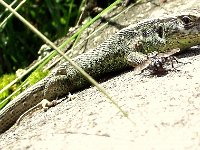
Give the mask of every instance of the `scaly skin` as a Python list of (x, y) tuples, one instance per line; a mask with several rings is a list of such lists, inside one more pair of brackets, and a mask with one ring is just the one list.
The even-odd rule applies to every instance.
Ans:
[[(88, 73), (93, 77), (97, 79), (110, 72), (121, 70), (129, 66), (127, 62), (127, 58), (136, 57), (131, 63), (137, 65), (142, 60), (138, 56), (141, 54), (146, 54), (154, 51), (163, 52), (167, 52), (175, 48), (185, 49), (200, 43), (200, 14), (197, 12), (193, 12), (182, 15), (170, 16), (164, 18), (156, 19), (152, 19), (132, 25), (121, 30), (115, 34), (96, 48), (74, 58), (73, 60)], [(23, 113), (44, 99), (52, 100), (59, 96), (62, 96), (74, 91), (82, 89), (90, 84), (82, 75), (67, 62), (66, 62), (53, 71), (50, 75), (33, 86), (23, 92), (19, 95), (4, 108), (0, 112), (0, 133), (2, 133), (11, 127)]]

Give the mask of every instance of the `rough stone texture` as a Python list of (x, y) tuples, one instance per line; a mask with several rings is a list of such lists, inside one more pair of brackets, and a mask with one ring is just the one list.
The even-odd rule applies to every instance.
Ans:
[[(155, 149), (166, 149), (193, 150), (200, 149), (200, 81), (199, 83), (200, 72), (199, 68), (200, 64), (200, 55), (194, 55), (200, 53), (200, 48), (195, 48), (192, 52), (188, 52), (179, 56), (181, 62), (191, 62), (184, 64), (179, 63), (176, 66), (180, 71), (175, 72), (173, 71), (164, 76), (160, 77), (140, 75), (136, 75), (130, 70), (105, 81), (101, 83), (105, 88), (125, 111), (127, 111), (132, 122), (126, 118), (122, 116), (118, 109), (111, 104), (104, 96), (93, 87), (74, 94), (71, 102), (64, 101), (60, 104), (44, 113), (41, 109), (29, 116), (25, 117), (19, 126), (14, 126), (9, 130), (0, 136), (0, 149), (92, 149), (142, 149), (146, 150)], [(162, 15), (166, 12), (170, 13), (176, 11), (180, 11), (186, 8), (200, 8), (200, 0), (188, 1), (174, 0), (162, 4), (162, 7), (147, 3), (135, 7), (130, 9), (116, 20), (124, 24), (132, 23), (136, 20), (142, 20), (138, 17), (146, 16), (145, 13), (152, 17), (158, 15)], [(102, 33), (109, 35), (117, 28), (105, 28)], [(100, 37), (96, 36), (93, 42), (106, 37), (100, 34)]]

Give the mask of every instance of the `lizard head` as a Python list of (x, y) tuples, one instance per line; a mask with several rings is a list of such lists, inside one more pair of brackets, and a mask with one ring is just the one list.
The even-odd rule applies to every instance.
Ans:
[(140, 50), (144, 53), (148, 53), (153, 51), (164, 52), (169, 51), (176, 48), (185, 49), (200, 44), (200, 12), (196, 11), (192, 10), (194, 11), (186, 12), (177, 15), (162, 17), (164, 18), (152, 19), (143, 22), (139, 24), (137, 24), (136, 28), (140, 33), (140, 35), (142, 35), (140, 39), (143, 48)]
[(158, 31), (160, 30), (160, 34), (159, 32), (157, 32), (161, 35), (161, 33), (165, 36), (165, 40), (166, 40), (165, 46), (166, 48), (169, 47), (184, 49), (200, 44), (200, 13), (196, 11), (192, 12), (186, 12), (183, 14), (178, 15), (174, 17), (167, 19), (166, 22), (164, 20), (163, 28), (159, 29)]

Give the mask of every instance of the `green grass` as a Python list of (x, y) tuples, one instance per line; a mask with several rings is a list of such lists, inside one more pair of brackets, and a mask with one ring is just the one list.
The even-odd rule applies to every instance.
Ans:
[[(1, 77), (0, 78), (0, 89), (4, 89), (2, 88), (4, 87), (16, 78), (16, 75), (14, 74), (5, 74)], [(0, 102), (8, 96), (14, 91), (16, 90), (16, 88), (20, 85), (18, 84), (14, 84), (14, 85), (10, 87), (10, 88), (6, 90), (2, 93), (0, 95)]]
[[(19, 94), (27, 88), (27, 86), (30, 86), (36, 83), (40, 80), (47, 76), (47, 75), (49, 72), (50, 71), (46, 71), (44, 72), (40, 70), (36, 70), (38, 71), (34, 71), (23, 83), (21, 81), (14, 84), (7, 89), (3, 91), (0, 95), (0, 109), (4, 107), (7, 103), (13, 99)], [(0, 79), (0, 90), (2, 89), (11, 82), (16, 79), (16, 75), (14, 74), (4, 74)]]
[(33, 72), (28, 78), (29, 79), (27, 79), (30, 85), (33, 85), (48, 75), (49, 71), (46, 71), (44, 72), (40, 70), (37, 70)]
[[(78, 14), (80, 2), (73, 0), (45, 0), (43, 1), (29, 0), (17, 11), (21, 14), (43, 33), (47, 36), (53, 41), (67, 34), (70, 27), (75, 25)], [(4, 26), (0, 30), (0, 50), (1, 48), (0, 55), (0, 77), (5, 73), (10, 73), (14, 72), (19, 68), (23, 68), (25, 67), (38, 57), (37, 52), (43, 42), (39, 39), (37, 35), (34, 34), (15, 17), (13, 15), (9, 20), (5, 22)], [(0, 4), (0, 23), (11, 13), (9, 11), (5, 11), (5, 8)], [(8, 3), (13, 1), (11, 0), (5, 0)], [(18, 4), (13, 5), (16, 7)]]
[[(82, 6), (84, 0), (79, 1), (75, 0), (45, 0), (41, 1), (31, 0), (27, 0), (20, 8), (18, 11), (21, 15), (28, 20), (40, 31), (52, 41), (53, 41), (67, 34), (70, 27), (75, 26), (80, 14)], [(5, 73), (11, 73), (15, 72), (19, 68), (24, 68), (34, 60), (38, 57), (37, 51), (43, 43), (41, 39), (39, 39), (37, 35), (34, 34), (19, 21), (16, 17), (12, 16), (12, 17), (8, 19), (0, 29), (0, 50), (1, 48), (0, 55), (0, 77)], [(0, 4), (0, 22), (3, 22), (4, 20), (10, 13), (9, 11), (5, 11), (5, 8)], [(106, 0), (103, 7), (106, 8), (111, 3), (115, 0)], [(11, 0), (4, 0), (9, 4), (14, 1)], [(18, 2), (13, 6), (15, 7), (20, 3)]]
[[(58, 52), (53, 52), (52, 54), (45, 59), (40, 62), (42, 62), (39, 66), (27, 79), (27, 80), (24, 81), (20, 87), (19, 85), (20, 89), (24, 84), (32, 85), (38, 81), (43, 78), (47, 75), (47, 72), (43, 73), (41, 70), (41, 69), (48, 61), (52, 59), (52, 57), (56, 55), (57, 53)], [(73, 35), (67, 40), (62, 43), (60, 47), (61, 49), (67, 45), (70, 42), (80, 36), (81, 33), (88, 27), (92, 24), (103, 15), (107, 13), (109, 11), (113, 9), (116, 4), (120, 2), (119, 0), (118, 0), (100, 13), (100, 14), (96, 16), (91, 20), (83, 26)], [(69, 11), (69, 15), (71, 14), (72, 8), (74, 4), (74, 1), (70, 1), (69, 5), (70, 9), (67, 11)], [(6, 96), (4, 96), (4, 98), (7, 97), (8, 95), (10, 96), (8, 97), (13, 97), (12, 95), (9, 95), (10, 93), (6, 92), (7, 91), (11, 90), (10, 89), (10, 87), (8, 87), (5, 89)], [(48, 3), (48, 8), (49, 8), (53, 7), (52, 3), (49, 0)], [(27, 74), (31, 74), (29, 73), (32, 72), (35, 67), (32, 67), (34, 68), (28, 71), (27, 70)], [(22, 78), (23, 77), (19, 77), (16, 81), (20, 81)], [(54, 17), (58, 17), (59, 18), (58, 14), (53, 14)], [(80, 6), (79, 9), (79, 16), (80, 14), (80, 8), (83, 6)], [(34, 17), (35, 15), (35, 13), (31, 12)], [(12, 82), (15, 84), (16, 84), (16, 82)], [(53, 10), (49, 11), (52, 12), (52, 11)], [(2, 89), (1, 93), (3, 91)], [(70, 16), (66, 17), (67, 18)], [(10, 79), (9, 81), (11, 82)], [(21, 89), (20, 91), (22, 91)]]
[[(36, 35), (42, 39), (43, 41), (47, 43), (53, 48), (68, 61), (88, 79), (92, 84), (96, 86), (98, 90), (102, 92), (112, 103), (114, 105), (122, 112), (124, 116), (128, 118), (127, 113), (121, 109), (121, 108), (111, 96), (106, 92), (104, 88), (99, 85), (94, 79), (81, 68), (70, 59), (66, 56), (63, 55), (65, 54), (61, 51), (60, 50), (64, 44), (68, 43), (70, 41), (68, 40), (62, 44), (59, 48), (54, 45), (56, 44), (53, 43), (46, 37), (40, 32), (37, 29), (21, 16), (14, 11), (7, 5), (4, 5), (8, 8), (14, 13), (17, 18), (21, 21), (28, 27), (29, 31), (33, 31), (35, 34), (33, 35)], [(103, 15), (103, 13), (105, 14), (113, 9), (115, 6), (116, 5), (122, 1), (120, 0), (116, 0), (116, 1), (101, 13), (95, 17), (84, 26), (76, 33), (70, 38), (73, 38), (77, 36), (81, 33), (90, 25)], [(35, 82), (34, 83), (38, 81), (37, 79), (41, 76), (39, 73), (40, 72), (35, 72), (35, 75), (33, 72), (33, 78), (30, 77), (28, 78)], [(7, 101), (3, 101), (1, 104), (7, 103)], [(50, 5), (52, 4), (48, 2), (49, 6)], [(2, 2), (1, 2), (2, 4), (4, 3)], [(24, 40), (24, 38), (21, 39)], [(53, 54), (56, 52), (52, 53)], [(50, 57), (52, 56), (51, 54)], [(71, 11), (70, 12), (71, 14)], [(33, 14), (34, 16), (34, 13)], [(57, 20), (57, 17), (56, 18)]]

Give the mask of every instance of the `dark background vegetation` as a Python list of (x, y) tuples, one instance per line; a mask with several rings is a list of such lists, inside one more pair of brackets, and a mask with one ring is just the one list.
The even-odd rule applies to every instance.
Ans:
[[(81, 0), (27, 0), (25, 4), (18, 10), (19, 13), (46, 36), (53, 41), (65, 35), (68, 31), (71, 26), (75, 26), (76, 23), (80, 14), (80, 10)], [(36, 35), (25, 26), (19, 20), (13, 16), (6, 24), (3, 28), (0, 29), (0, 76), (5, 73), (10, 73), (15, 71), (19, 68), (23, 68), (25, 67), (38, 57), (37, 52), (43, 43)], [(0, 23), (10, 14), (9, 11), (5, 12), (5, 8), (2, 6), (0, 6)], [(97, 1), (97, 5), (104, 8), (111, 4), (114, 0), (99, 1), (101, 0)], [(14, 0), (5, 0), (9, 4)]]

